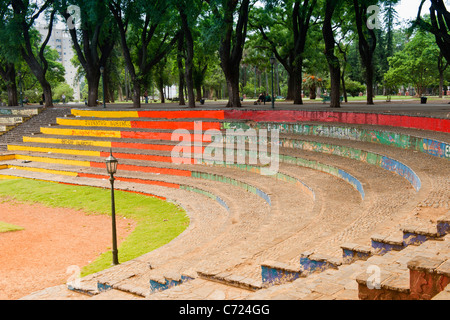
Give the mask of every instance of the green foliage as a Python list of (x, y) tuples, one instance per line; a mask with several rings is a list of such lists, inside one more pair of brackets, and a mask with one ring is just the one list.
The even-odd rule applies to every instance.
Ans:
[(389, 61), (390, 68), (385, 75), (385, 80), (388, 87), (393, 88), (403, 85), (406, 86), (410, 85), (414, 86), (418, 95), (423, 94), (425, 89), (430, 86), (435, 85), (438, 81), (438, 77), (439, 73), (437, 69), (437, 63), (439, 56), (439, 49), (434, 40), (434, 36), (428, 33), (422, 31), (418, 31), (405, 46), (404, 50), (396, 53)]
[(10, 224), (3, 222), (0, 221), (0, 233), (11, 232), (24, 230), (24, 228)]
[(74, 99), (74, 92), (73, 88), (69, 85), (65, 83), (61, 83), (54, 89), (53, 94), (53, 98), (57, 100), (62, 100), (62, 95), (65, 95), (66, 99), (66, 102), (73, 101)]

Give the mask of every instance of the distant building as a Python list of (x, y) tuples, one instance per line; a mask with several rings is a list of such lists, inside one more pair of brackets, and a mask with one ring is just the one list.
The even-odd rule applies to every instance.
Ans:
[[(68, 31), (58, 27), (53, 29), (51, 38), (48, 43), (48, 46), (58, 51), (59, 55), (60, 56), (58, 60), (64, 67), (66, 72), (65, 77), (66, 82), (73, 88), (74, 92), (74, 100), (81, 100), (80, 94), (81, 90), (79, 81), (76, 81), (77, 68), (74, 67), (71, 60), (75, 55), (73, 48), (73, 43), (70, 35)], [(40, 24), (35, 27), (40, 33), (42, 36), (44, 40), (48, 33), (48, 26)]]

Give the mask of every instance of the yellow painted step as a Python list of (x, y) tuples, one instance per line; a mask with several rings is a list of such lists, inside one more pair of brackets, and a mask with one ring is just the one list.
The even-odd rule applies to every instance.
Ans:
[(47, 163), (51, 163), (64, 165), (79, 166), (86, 167), (90, 167), (91, 165), (89, 161), (74, 160), (62, 159), (58, 159), (54, 158), (44, 157), (25, 155), (19, 155), (19, 154), (15, 156), (17, 160), (36, 162)]
[(34, 172), (45, 173), (61, 175), (75, 177), (77, 177), (79, 173), (66, 171), (47, 169), (41, 168), (25, 167), (13, 165), (7, 165), (8, 169), (14, 169), (27, 171)]
[(67, 126), (72, 126), (95, 127), (103, 127), (124, 128), (131, 128), (131, 122), (129, 121), (113, 120), (91, 120), (79, 119), (63, 118), (59, 118), (57, 119), (57, 123), (58, 125)]
[(121, 132), (119, 131), (100, 130), (78, 129), (67, 129), (52, 127), (41, 127), (41, 133), (46, 134), (53, 135), (76, 136), (98, 137), (117, 138), (121, 138)]
[(99, 118), (138, 118), (139, 116), (137, 111), (104, 111), (84, 110), (73, 110), (71, 111), (74, 116), (84, 117)]
[(26, 151), (31, 152), (52, 153), (63, 154), (74, 155), (87, 156), (100, 157), (101, 153), (98, 151), (82, 150), (60, 149), (56, 148), (34, 147), (28, 146), (12, 145), (8, 145), (8, 150), (11, 151)]
[(39, 143), (56, 144), (69, 145), (84, 146), (105, 147), (110, 148), (111, 146), (111, 142), (107, 141), (94, 141), (74, 139), (49, 138), (41, 137), (24, 137), (22, 142)]

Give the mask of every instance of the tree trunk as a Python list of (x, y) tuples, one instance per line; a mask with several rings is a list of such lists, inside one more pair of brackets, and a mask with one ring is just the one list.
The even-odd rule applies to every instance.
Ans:
[(161, 103), (165, 103), (164, 89), (164, 85), (163, 80), (160, 76), (158, 79), (158, 91), (159, 89)]
[(299, 89), (296, 89), (294, 83), (295, 85), (295, 79), (293, 75), (290, 75), (292, 74), (288, 72), (288, 90), (286, 100), (291, 101), (295, 100), (294, 99), (294, 92)]
[(16, 73), (14, 64), (10, 63), (7, 63), (4, 69), (1, 65), (0, 68), (0, 75), (6, 84), (7, 88), (8, 98), (8, 106), (12, 107), (13, 106), (17, 106), (18, 104), (18, 97), (16, 81)]
[(94, 107), (98, 105), (98, 96), (99, 90), (100, 76), (100, 72), (96, 75), (92, 73), (91, 72), (91, 77), (87, 78), (88, 86), (88, 106), (90, 107)]
[(330, 108), (340, 108), (340, 63), (338, 58), (334, 55), (335, 47), (335, 42), (332, 25), (332, 20), (333, 14), (336, 8), (337, 2), (333, 0), (327, 0), (326, 2), (325, 17), (323, 25), (323, 34), (325, 45), (325, 54), (329, 67), (331, 82), (331, 95)]
[(370, 105), (374, 105), (374, 87), (373, 82), (374, 76), (373, 69), (373, 65), (371, 61), (373, 59), (369, 59), (371, 60), (367, 62), (366, 67), (366, 74), (367, 94), (367, 104)]
[(184, 93), (185, 85), (185, 73), (183, 65), (183, 58), (182, 54), (184, 50), (184, 39), (183, 35), (179, 38), (178, 44), (177, 63), (179, 75), (179, 104), (180, 106), (184, 106), (186, 104), (185, 99)]
[(303, 79), (302, 74), (302, 64), (301, 62), (299, 68), (295, 68), (295, 70), (292, 74), (293, 81), (292, 86), (293, 86), (293, 90), (292, 94), (293, 94), (294, 105), (301, 105), (303, 104), (302, 93), (302, 83)]
[(193, 37), (191, 31), (189, 27), (187, 16), (184, 11), (180, 10), (180, 15), (183, 29), (184, 37), (186, 44), (186, 57), (185, 61), (186, 69), (185, 67), (186, 79), (186, 85), (188, 93), (188, 108), (195, 108), (195, 98), (194, 89), (193, 70), (194, 48), (194, 42)]
[(200, 85), (199, 84), (196, 88), (196, 101), (200, 101), (202, 98), (202, 90)]
[(7, 86), (8, 96), (8, 106), (13, 107), (13, 106), (17, 106), (18, 104), (17, 87), (15, 83), (11, 85), (9, 85)]
[(241, 102), (239, 92), (239, 68), (233, 72), (229, 73), (227, 77), (226, 75), (229, 100), (226, 106), (226, 108), (240, 108), (241, 106)]
[[(371, 29), (367, 28), (366, 32), (362, 31), (367, 20), (365, 17), (365, 13), (367, 12), (367, 4), (362, 3), (360, 8), (360, 4), (357, 0), (353, 0), (354, 4), (355, 13), (356, 19), (356, 24), (358, 32), (359, 48), (360, 55), (366, 70), (367, 99), (367, 104), (372, 105), (374, 104), (373, 100), (374, 94), (373, 82), (374, 78), (373, 62), (373, 54), (375, 50), (377, 43), (375, 32)], [(366, 33), (370, 38), (369, 42), (366, 38)]]
[(136, 108), (140, 108), (141, 106), (141, 84), (139, 80), (135, 80), (134, 82), (133, 80), (133, 98), (132, 96), (133, 102), (133, 106)]
[(344, 100), (347, 104), (348, 100), (348, 96), (346, 90), (345, 73), (345, 71), (342, 71), (341, 77), (342, 87), (344, 98)]
[(46, 108), (49, 107), (53, 107), (52, 94), (52, 89), (50, 84), (46, 81), (42, 83), (41, 84), (45, 97), (45, 101), (44, 105)]
[(217, 16), (218, 19), (221, 19), (224, 25), (225, 34), (221, 41), (219, 52), (221, 62), (221, 66), (226, 78), (229, 96), (229, 100), (227, 104), (227, 108), (240, 108), (241, 106), (239, 87), (239, 80), (240, 63), (242, 59), (244, 47), (247, 35), (247, 29), (249, 13), (250, 0), (241, 0), (237, 22), (234, 18), (239, 1), (232, 1), (225, 1), (225, 11), (223, 16)]

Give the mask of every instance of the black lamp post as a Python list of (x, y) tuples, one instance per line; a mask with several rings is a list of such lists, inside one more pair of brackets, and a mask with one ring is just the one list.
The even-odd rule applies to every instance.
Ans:
[(20, 96), (20, 104), (22, 108), (23, 106), (23, 97), (22, 80), (22, 74), (20, 70), (18, 73), (19, 80)]
[(111, 190), (111, 199), (112, 221), (112, 235), (113, 247), (112, 251), (113, 259), (113, 265), (118, 265), (119, 263), (118, 259), (117, 240), (116, 227), (115, 210), (114, 187), (114, 175), (117, 171), (118, 160), (112, 156), (112, 149), (110, 155), (105, 161), (106, 163), (106, 167), (107, 171), (110, 176)]
[(103, 108), (106, 108), (105, 96), (105, 92), (104, 75), (104, 71), (105, 71), (104, 67), (101, 67), (100, 70), (102, 78), (102, 83), (103, 99)]
[(274, 67), (276, 60), (273, 54), (270, 59), (270, 61), (272, 68), (272, 109), (275, 109), (275, 105), (274, 88)]

